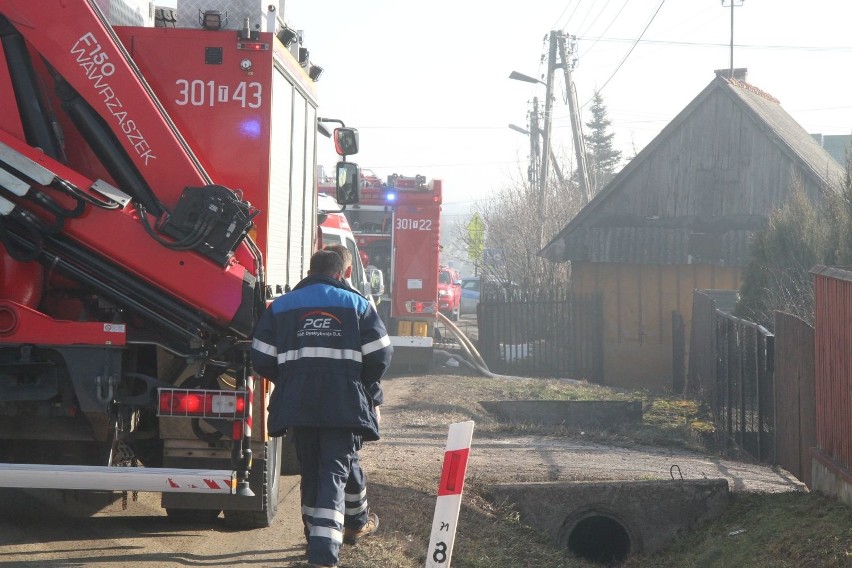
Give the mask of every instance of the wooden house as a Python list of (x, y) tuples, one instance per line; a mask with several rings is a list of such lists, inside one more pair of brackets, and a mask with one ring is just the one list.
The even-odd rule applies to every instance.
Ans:
[(744, 70), (736, 70), (732, 79), (727, 69), (717, 75), (598, 195), (547, 244), (540, 254), (551, 261), (572, 263), (573, 291), (603, 293), (604, 318), (604, 382), (609, 385), (667, 390), (676, 387), (686, 357), (683, 337), (689, 337), (693, 289), (736, 289), (740, 287), (742, 269), (749, 261), (752, 235), (763, 226), (771, 212), (785, 202), (795, 178), (815, 200), (829, 187), (837, 188), (845, 170), (781, 107), (777, 99), (746, 82)]

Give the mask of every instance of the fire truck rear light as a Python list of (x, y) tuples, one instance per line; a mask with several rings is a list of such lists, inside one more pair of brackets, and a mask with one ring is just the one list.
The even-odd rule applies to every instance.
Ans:
[(181, 389), (159, 389), (159, 416), (182, 416), (204, 418), (246, 418), (246, 391), (224, 391)]
[(405, 303), (405, 307), (408, 313), (415, 314), (435, 313), (435, 302), (430, 302), (408, 301)]
[(258, 51), (269, 51), (269, 44), (265, 43), (245, 42), (237, 42), (237, 50)]

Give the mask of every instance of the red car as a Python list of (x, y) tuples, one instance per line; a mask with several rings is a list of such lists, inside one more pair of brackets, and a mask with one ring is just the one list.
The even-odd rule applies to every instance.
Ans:
[(445, 266), (441, 266), (439, 270), (438, 287), (438, 299), (439, 311), (453, 321), (458, 321), (460, 312), (461, 292), (461, 278), (459, 272), (453, 268)]

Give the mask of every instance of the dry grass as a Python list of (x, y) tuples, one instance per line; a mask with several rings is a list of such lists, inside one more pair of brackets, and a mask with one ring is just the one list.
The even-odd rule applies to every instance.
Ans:
[[(803, 493), (768, 495), (739, 494), (727, 514), (701, 530), (688, 535), (657, 555), (629, 558), (626, 567), (738, 566), (817, 566), (836, 567), (852, 565), (852, 510), (818, 495)], [(486, 415), (477, 400), (567, 399), (580, 400), (598, 399), (643, 400), (645, 419), (640, 429), (585, 432), (601, 441), (626, 445), (651, 442), (695, 447), (695, 432), (706, 432), (706, 416), (699, 405), (676, 398), (652, 398), (642, 393), (617, 392), (593, 385), (546, 379), (499, 379), (459, 376), (409, 378), (408, 397), (396, 405), (393, 422), (407, 436), (416, 433), (442, 447), (447, 423), (469, 420), (476, 420), (476, 437), (532, 432), (568, 436), (574, 433), (563, 429), (528, 425), (502, 425)], [(370, 506), (381, 515), (380, 537), (364, 540), (356, 547), (343, 547), (340, 565), (348, 568), (421, 567), (425, 564), (440, 464), (430, 467), (371, 468), (368, 462)], [(591, 567), (597, 565), (572, 557), (532, 529), (522, 524), (513, 509), (498, 507), (485, 498), (485, 482), (475, 478), (467, 478), (452, 563), (454, 568), (539, 567)], [(746, 530), (731, 537), (737, 527)]]

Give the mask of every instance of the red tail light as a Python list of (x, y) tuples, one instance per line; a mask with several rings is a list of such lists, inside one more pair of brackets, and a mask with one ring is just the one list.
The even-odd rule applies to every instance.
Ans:
[(244, 418), (246, 413), (246, 393), (242, 391), (216, 391), (181, 389), (159, 389), (159, 416), (183, 416), (217, 418)]

